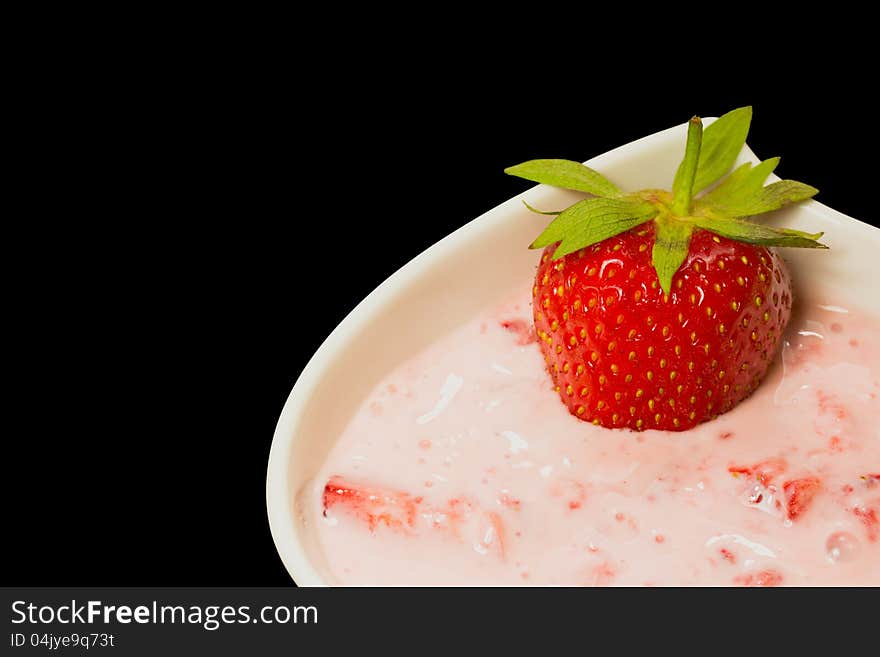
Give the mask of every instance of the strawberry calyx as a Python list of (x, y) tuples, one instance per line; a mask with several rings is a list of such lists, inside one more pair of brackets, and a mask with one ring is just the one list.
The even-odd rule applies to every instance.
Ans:
[(652, 262), (663, 291), (669, 295), (673, 277), (687, 257), (691, 237), (696, 230), (705, 230), (723, 237), (755, 245), (804, 248), (829, 248), (818, 241), (823, 234), (773, 227), (747, 220), (810, 198), (819, 192), (814, 187), (792, 180), (782, 180), (764, 186), (766, 179), (779, 163), (779, 158), (772, 158), (755, 165), (747, 163), (730, 172), (747, 138), (752, 114), (751, 107), (743, 107), (727, 113), (704, 130), (699, 116), (690, 119), (684, 157), (678, 168), (671, 191), (656, 189), (626, 192), (596, 171), (580, 163), (567, 160), (533, 160), (505, 169), (505, 173), (536, 182), (588, 193), (589, 197), (559, 211), (542, 211), (525, 204), (530, 211), (556, 216), (529, 247), (535, 249), (557, 244), (552, 257), (556, 260), (650, 221), (654, 221), (656, 234), (652, 254)]

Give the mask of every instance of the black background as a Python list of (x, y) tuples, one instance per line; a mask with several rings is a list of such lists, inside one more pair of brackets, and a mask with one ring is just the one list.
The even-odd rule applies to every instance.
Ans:
[(586, 158), (699, 115), (711, 116), (748, 103), (755, 107), (750, 144), (760, 157), (783, 156), (777, 173), (819, 187), (819, 201), (876, 225), (867, 140), (851, 133), (874, 109), (866, 89), (831, 73), (780, 79), (748, 66), (675, 84), (659, 62), (643, 75), (618, 74), (600, 82), (586, 71), (533, 72), (499, 58), (458, 65), (422, 63), (398, 71), (399, 55), (358, 59), (328, 68), (274, 51), (241, 64), (235, 57), (156, 71), (150, 61), (131, 61), (120, 71), (92, 71), (52, 64), (48, 104), (20, 101), (40, 131), (18, 172), (28, 203), (5, 243), (10, 291), (10, 356), (25, 366), (13, 375), (10, 408), (26, 421), (9, 437), (5, 460), (8, 585), (284, 585), (290, 582), (271, 541), (265, 511), (265, 468), (276, 419), (301, 369), (338, 322), (383, 279), (437, 240), (529, 185), (501, 173), (505, 166), (536, 157)]

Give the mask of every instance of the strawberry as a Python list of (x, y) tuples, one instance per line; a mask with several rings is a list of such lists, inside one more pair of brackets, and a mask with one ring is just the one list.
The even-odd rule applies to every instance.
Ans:
[(746, 139), (752, 109), (742, 108), (724, 115), (704, 131), (698, 117), (689, 122), (686, 153), (671, 191), (655, 190), (627, 193), (587, 166), (566, 160), (535, 160), (507, 169), (507, 173), (535, 181), (587, 192), (594, 195), (560, 212), (542, 213), (558, 215), (531, 246), (544, 249), (533, 286), (534, 327), (554, 386), (572, 415), (603, 427), (684, 431), (731, 409), (758, 387), (775, 355), (792, 311), (792, 287), (787, 267), (772, 246), (826, 248), (816, 240), (822, 236), (753, 223), (742, 218), (764, 213), (813, 196), (818, 190), (789, 179), (763, 186), (778, 161), (777, 157), (755, 166), (744, 163), (703, 197), (693, 196), (719, 180), (732, 166)]
[(788, 518), (794, 520), (805, 511), (821, 487), (820, 480), (815, 477), (807, 477), (784, 482), (783, 487), (786, 498), (786, 506)]
[[(335, 506), (340, 512), (366, 524), (371, 532), (375, 532), (381, 527), (404, 534), (413, 534), (425, 529), (448, 532), (462, 540), (467, 540), (479, 554), (493, 553), (505, 559), (506, 529), (501, 516), (497, 512), (484, 510), (468, 499), (452, 498), (443, 505), (432, 505), (422, 497), (387, 488), (353, 483), (339, 476), (333, 476), (325, 483), (322, 500), (324, 517), (329, 517)], [(497, 502), (502, 506), (515, 511), (520, 509), (520, 501), (504, 492)]]
[(323, 505), (324, 515), (327, 515), (327, 511), (337, 505), (341, 505), (358, 518), (366, 521), (371, 531), (382, 525), (395, 529), (414, 528), (419, 506), (422, 502), (422, 498), (401, 492), (360, 486), (354, 486), (338, 477), (333, 477), (326, 483), (323, 493)]
[(749, 466), (732, 466), (727, 469), (733, 476), (743, 475), (747, 477), (754, 477), (761, 485), (766, 486), (770, 485), (777, 476), (785, 472), (788, 463), (782, 458), (769, 458)]
[(739, 585), (747, 587), (773, 587), (778, 586), (782, 583), (783, 579), (782, 575), (777, 571), (768, 569), (762, 571), (740, 575), (734, 578), (734, 582)]
[(868, 535), (868, 539), (874, 543), (880, 536), (880, 521), (876, 509), (871, 507), (867, 508), (860, 506), (853, 506), (852, 512), (860, 522), (864, 525)]

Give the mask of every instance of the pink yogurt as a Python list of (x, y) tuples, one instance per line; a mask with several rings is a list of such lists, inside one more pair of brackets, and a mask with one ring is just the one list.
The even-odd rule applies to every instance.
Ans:
[(612, 431), (574, 419), (553, 391), (538, 348), (522, 330), (532, 325), (527, 297), (501, 306), (461, 327), (391, 373), (361, 405), (308, 489), (306, 519), (323, 549), (330, 583), (359, 585), (880, 585), (880, 342), (880, 320), (853, 309), (803, 302), (788, 329), (785, 346), (765, 382), (751, 398), (721, 417), (685, 433)]

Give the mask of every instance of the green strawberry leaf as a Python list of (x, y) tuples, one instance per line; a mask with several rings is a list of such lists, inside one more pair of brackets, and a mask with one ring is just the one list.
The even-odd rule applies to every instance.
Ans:
[(717, 209), (726, 215), (734, 217), (752, 216), (774, 211), (787, 205), (808, 199), (818, 193), (818, 189), (794, 180), (782, 180), (760, 188), (756, 192), (749, 195), (739, 195), (723, 203), (709, 206)]
[(731, 169), (743, 146), (747, 137), (752, 116), (752, 108), (749, 106), (736, 109), (723, 115), (707, 128), (704, 133), (702, 147), (693, 188), (693, 193), (697, 193), (706, 188), (719, 179)]
[(594, 170), (580, 163), (562, 159), (539, 159), (525, 162), (505, 169), (505, 173), (539, 183), (585, 192), (602, 197), (613, 197), (622, 194), (621, 190), (606, 178)]
[(775, 169), (781, 158), (775, 157), (760, 163), (753, 168), (750, 162), (745, 163), (735, 170), (713, 189), (697, 200), (697, 203), (719, 207), (740, 203), (760, 192), (766, 179)]
[(672, 286), (672, 278), (687, 257), (691, 235), (693, 231), (692, 226), (684, 222), (671, 219), (667, 217), (660, 217), (655, 221), (656, 227), (656, 235), (652, 253), (652, 262), (664, 293), (669, 294)]
[(692, 217), (692, 223), (698, 227), (727, 238), (755, 245), (827, 249), (828, 247), (817, 240), (823, 236), (823, 232), (812, 234), (791, 229), (777, 228), (751, 222), (721, 214), (713, 211), (710, 216), (700, 216)]
[(537, 238), (529, 248), (542, 248), (558, 242), (560, 243), (553, 255), (553, 259), (558, 259), (568, 254), (606, 239), (648, 221), (657, 214), (657, 210), (652, 204), (630, 199), (589, 198), (576, 203), (558, 215)]

